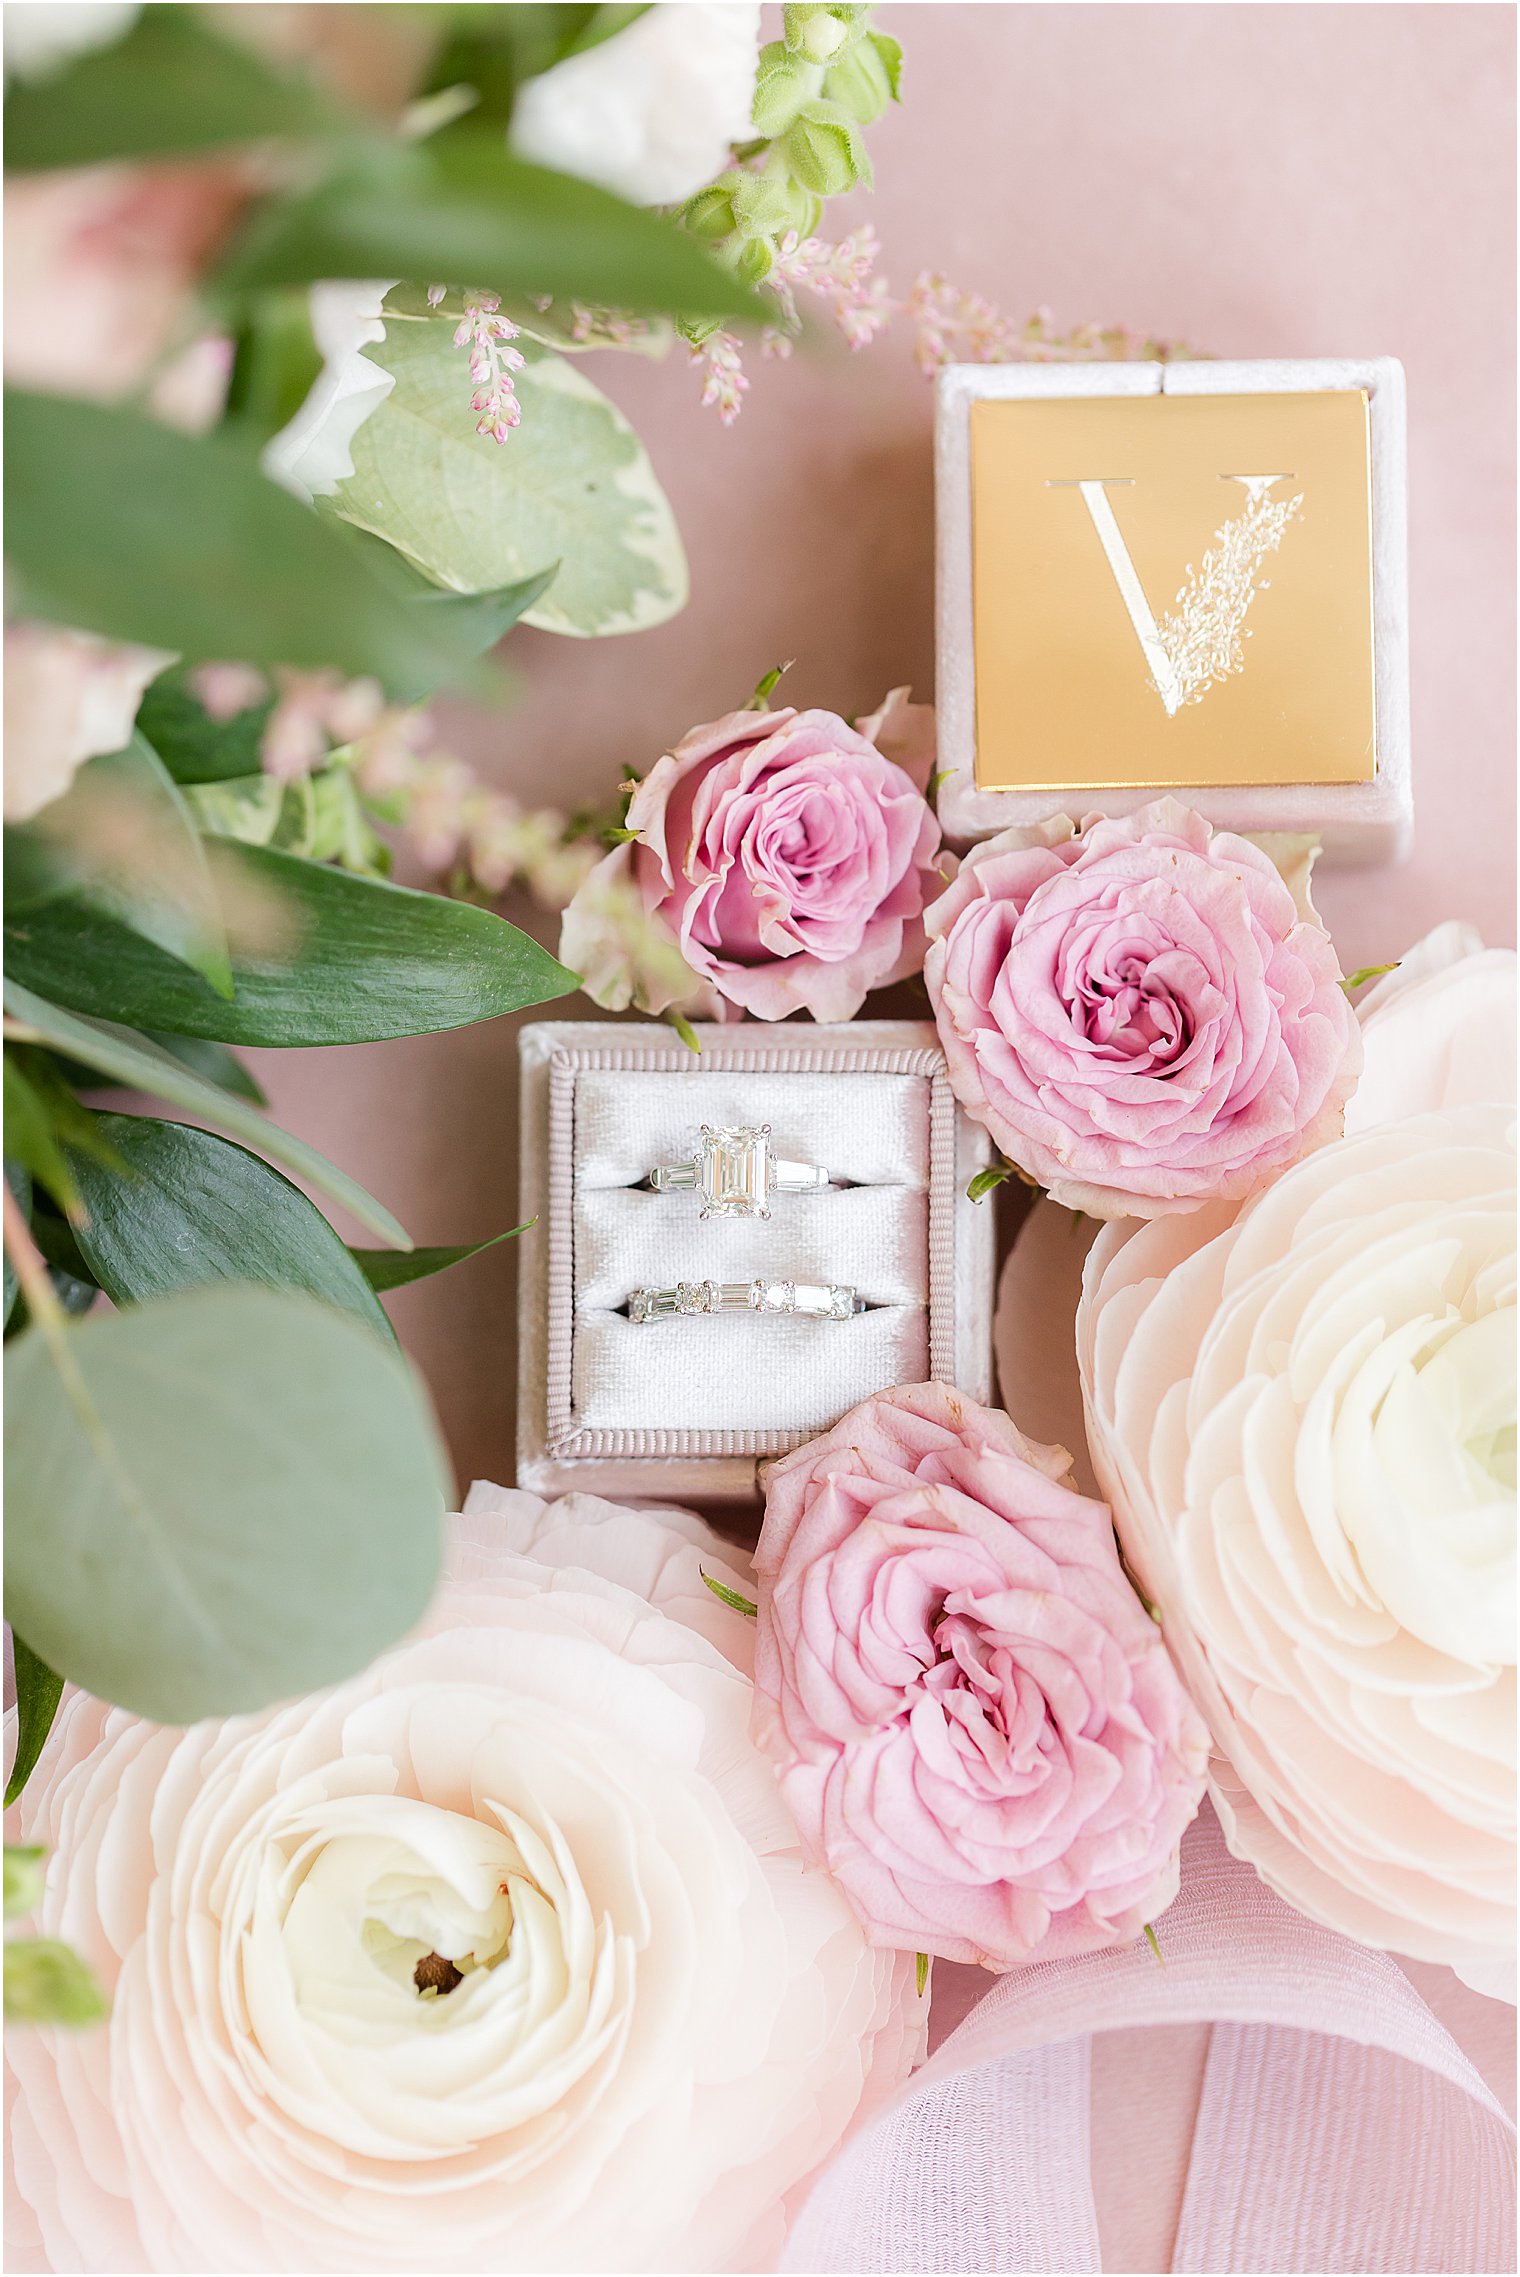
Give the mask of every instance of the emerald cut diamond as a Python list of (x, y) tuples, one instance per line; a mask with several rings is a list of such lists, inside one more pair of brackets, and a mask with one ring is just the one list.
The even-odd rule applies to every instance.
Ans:
[(770, 1125), (721, 1128), (703, 1125), (696, 1165), (697, 1184), (703, 1198), (701, 1217), (770, 1217), (771, 1180)]

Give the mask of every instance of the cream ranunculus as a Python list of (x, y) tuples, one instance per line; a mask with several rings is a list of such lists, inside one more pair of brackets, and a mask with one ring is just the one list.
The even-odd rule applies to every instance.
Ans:
[(695, 1520), (572, 1497), (557, 1504), (485, 1487), (458, 1525), (448, 1580), (422, 1632), (351, 1683), (266, 1715), (168, 1732), (72, 1694), (19, 1810), (22, 1835), (54, 1850), (39, 1925), (76, 1943), (114, 1991), (111, 2023), (97, 2034), (9, 2033), (8, 2262), (69, 2270), (704, 2270), (775, 2265), (784, 2199), (827, 2157), (861, 2109), (899, 2083), (922, 2037), (911, 1958), (873, 1952), (833, 1884), (803, 1863), (796, 1832), (748, 1732), (753, 1624), (708, 1593), (701, 1572), (752, 1593), (748, 1567)]
[(1216, 1205), (1193, 1218), (1103, 1229), (1089, 1257), (1076, 1333), (1091, 1453), (1126, 1553), (1214, 1739), (1213, 1793), (1232, 1846), (1293, 1904), (1365, 1942), (1451, 1966), (1482, 1991), (1512, 1986), (1515, 1936), (1515, 1193), (1513, 1067), (1515, 960), (1448, 926), (1422, 944), (1365, 1007), (1366, 1072), (1342, 1138), (1309, 1156), (1238, 1213)]
[(676, 204), (695, 194), (728, 165), (732, 146), (750, 135), (759, 41), (760, 9), (746, 0), (683, 0), (683, 4), (652, 6), (626, 28), (526, 83), (517, 99), (510, 128), (511, 145), (521, 158), (588, 179), (638, 205)]

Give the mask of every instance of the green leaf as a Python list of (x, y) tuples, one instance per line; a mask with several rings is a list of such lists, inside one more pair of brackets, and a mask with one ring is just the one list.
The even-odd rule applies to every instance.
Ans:
[(530, 1220), (497, 1235), (478, 1242), (452, 1246), (413, 1249), (403, 1255), (393, 1251), (351, 1247), (349, 1254), (372, 1290), (384, 1292), (445, 1271), (525, 1231), (536, 1221)]
[(486, 909), (315, 864), (280, 852), (217, 841), (221, 872), (274, 906), (285, 918), (288, 937), (281, 953), (234, 954), (235, 999), (226, 1004), (194, 974), (136, 935), (94, 913), (61, 904), (48, 905), (6, 930), (8, 971), (25, 985), (83, 1012), (148, 1029), (215, 1038), (231, 1044), (286, 1046), (361, 1042), (453, 1029), (568, 993), (577, 981), (531, 938)]
[(1146, 1923), (1143, 1930), (1144, 1937), (1151, 1949), (1158, 1965), (1165, 1967), (1164, 1960), (1154, 1926)]
[(362, 875), (385, 877), (391, 860), (390, 851), (368, 821), (351, 768), (341, 763), (283, 782), (264, 774), (188, 787), (185, 795), (202, 830), (246, 845), (267, 846), (319, 863), (333, 861)]
[(138, 711), (136, 726), (178, 784), (195, 785), (257, 774), (261, 767), (261, 738), (276, 699), (272, 689), (260, 700), (224, 720), (214, 719), (194, 691), (187, 668), (171, 667), (149, 684)]
[(6, 1843), (3, 1850), (3, 1911), (6, 1919), (24, 1916), (34, 1911), (42, 1898), (45, 1876), (45, 1850), (40, 1846), (23, 1846)]
[(681, 1040), (692, 1053), (700, 1055), (701, 1045), (694, 1026), (686, 1016), (678, 1010), (672, 1008), (665, 1013), (664, 1018), (672, 1027)]
[[(18, 1723), (16, 1753), (4, 1796), (4, 1808), (9, 1809), (23, 1791), (52, 1726), (61, 1696), (63, 1679), (47, 1666), (17, 1634), (12, 1636)], [(6, 1889), (6, 1913), (11, 1913), (10, 1890)], [(18, 1910), (31, 1911), (31, 1904)], [(11, 1854), (7, 1851), (7, 1869)]]
[(754, 295), (667, 218), (633, 206), (582, 180), (532, 166), (512, 156), (498, 132), (470, 123), (421, 143), (386, 142), (350, 147), (330, 174), (311, 189), (262, 207), (229, 257), (219, 281), (226, 294), (330, 278), (409, 277), (540, 296), (567, 297), (621, 309), (722, 318), (756, 318), (762, 313)]
[(369, 360), (394, 373), (396, 384), (353, 438), (354, 475), (339, 486), (334, 504), (343, 518), (389, 542), (433, 577), (463, 593), (483, 592), (559, 568), (546, 594), (524, 612), (525, 620), (544, 629), (586, 637), (638, 630), (667, 619), (684, 605), (690, 586), (674, 516), (638, 438), (620, 412), (573, 363), (530, 345), (528, 367), (516, 376), (524, 419), (503, 447), (477, 436), (466, 365), (447, 325), (391, 317), (385, 341), (368, 351)]
[(331, 132), (341, 121), (330, 100), (309, 82), (275, 73), (252, 49), (218, 38), (197, 10), (179, 5), (148, 6), (132, 29), (108, 47), (91, 50), (35, 84), (15, 85), (5, 104), (5, 158), (8, 169), (56, 168), (162, 153), (181, 153), (270, 137)]
[[(18, 1163), (44, 1188), (67, 1216), (76, 1219), (83, 1208), (67, 1161), (58, 1143), (45, 1101), (30, 1081), (16, 1052), (7, 1048), (4, 1054), (3, 1081), (4, 1107), (4, 1145), (7, 1158)], [(8, 1293), (7, 1319), (15, 1293)]]
[(930, 1965), (930, 1957), (927, 1953), (920, 1951), (915, 1956), (916, 1991), (919, 1998), (923, 1997), (929, 1979)]
[[(176, 784), (153, 749), (137, 733), (123, 751), (94, 759), (79, 770), (66, 794), (49, 804), (21, 833), (45, 849), (53, 877), (41, 894), (21, 896), (19, 910), (62, 894), (129, 927), (199, 973), (219, 995), (231, 996), (232, 984), (225, 925), (200, 834)], [(16, 896), (7, 893), (8, 908), (18, 914)]]
[(982, 1169), (975, 1174), (968, 1183), (966, 1190), (967, 1200), (977, 1203), (1013, 1174), (1007, 1165), (994, 1165)]
[(758, 1618), (758, 1607), (756, 1603), (712, 1577), (699, 1567), (700, 1577), (705, 1587), (717, 1598), (732, 1609), (750, 1618)]
[(213, 1040), (148, 1030), (149, 1040), (208, 1082), (259, 1107), (267, 1105), (266, 1095), (254, 1077), (231, 1050)]
[(115, 1304), (139, 1303), (180, 1290), (231, 1280), (301, 1291), (346, 1311), (384, 1339), (394, 1334), (365, 1274), (316, 1206), (283, 1176), (241, 1146), (199, 1128), (151, 1118), (114, 1114), (100, 1116), (101, 1127), (123, 1162), (126, 1174), (118, 1177), (76, 1157), (73, 1164), (88, 1215), (76, 1238), (89, 1273)]
[(16, 982), (7, 979), (4, 986), (5, 1010), (20, 1026), (21, 1039), (41, 1042), (83, 1061), (128, 1088), (143, 1091), (222, 1126), (336, 1200), (369, 1229), (402, 1250), (411, 1248), (410, 1239), (396, 1220), (358, 1184), (303, 1141), (283, 1131), (236, 1098), (205, 1081), (146, 1038), (112, 1022), (83, 1017), (47, 1001)]
[(267, 1288), (228, 1285), (184, 1292), (69, 1328), (60, 1362), (36, 1329), (7, 1348), (7, 1614), (52, 1666), (99, 1697), (166, 1724), (247, 1710), (339, 1680), (365, 1666), (420, 1617), (436, 1579), (448, 1468), (425, 1397), (397, 1350), (324, 1303)]
[[(527, 577), (493, 591), (463, 593), (434, 582), (393, 546), (350, 523), (335, 518), (334, 524), (353, 547), (360, 551), (375, 574), (390, 584), (408, 606), (447, 621), (451, 638), (472, 659), (486, 654), (539, 599), (556, 578), (557, 562)], [(393, 678), (393, 692), (400, 703), (417, 703), (431, 692), (431, 683), (407, 685)]]
[[(33, 1212), (33, 1189), (31, 1176), (23, 1163), (10, 1157), (8, 1151), (4, 1163), (4, 1178), (25, 1216), (30, 1219)], [(17, 1299), (19, 1283), (8, 1249), (0, 1250), (0, 1270), (3, 1274), (3, 1323), (8, 1331)]]
[(444, 615), (428, 618), (403, 603), (328, 523), (263, 475), (245, 446), (227, 435), (190, 437), (120, 406), (8, 391), (5, 422), (7, 562), (25, 612), (178, 653), (191, 660), (240, 660), (374, 675), (386, 684), (448, 679), (468, 662)]
[(101, 2021), (109, 2012), (109, 2002), (90, 1969), (69, 1946), (55, 1940), (25, 1938), (8, 1940), (4, 1947), (4, 2012), (7, 2023), (54, 2024), (77, 2028)]
[(92, 1285), (92, 1277), (67, 1220), (40, 1206), (34, 1213), (31, 1223), (32, 1236), (40, 1252), (52, 1271), (55, 1282), (61, 1278), (86, 1287)]

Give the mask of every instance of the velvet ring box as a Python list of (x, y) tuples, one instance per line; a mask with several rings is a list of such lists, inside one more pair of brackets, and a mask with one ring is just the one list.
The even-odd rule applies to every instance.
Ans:
[[(757, 1493), (756, 1464), (813, 1436), (870, 1393), (932, 1376), (984, 1401), (991, 1396), (993, 1205), (967, 1200), (966, 1185), (989, 1158), (986, 1139), (958, 1110), (932, 1023), (700, 1025), (696, 1055), (664, 1024), (549, 1022), (530, 1024), (521, 1034), (521, 1215), (536, 1222), (520, 1239), (518, 1483), (530, 1489), (744, 1500)], [(821, 1166), (833, 1182), (814, 1193), (774, 1193), (769, 1216), (702, 1214), (701, 1192), (650, 1190), (650, 1171), (693, 1159), (704, 1124), (716, 1131), (768, 1128), (776, 1157)], [(751, 1281), (854, 1290), (862, 1308), (828, 1320), (742, 1309), (641, 1320), (629, 1301), (635, 1290), (709, 1281), (736, 1289)]]
[(1373, 862), (1405, 851), (1411, 826), (1407, 653), (1404, 388), (1401, 365), (1389, 359), (954, 366), (939, 375), (936, 416), (939, 816), (957, 844), (1060, 814), (1128, 813), (1168, 790), (1190, 799), (1219, 828), (1319, 834), (1327, 861)]

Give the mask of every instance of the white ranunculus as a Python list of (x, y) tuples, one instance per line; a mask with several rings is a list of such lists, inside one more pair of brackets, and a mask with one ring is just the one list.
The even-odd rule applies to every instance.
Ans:
[(89, 633), (23, 619), (4, 627), (4, 818), (9, 824), (28, 820), (68, 789), (78, 768), (88, 759), (122, 750), (131, 738), (134, 718), (147, 684), (173, 660), (168, 653), (105, 640)]
[(511, 147), (523, 159), (592, 181), (637, 205), (681, 203), (717, 176), (730, 162), (731, 146), (750, 136), (761, 9), (742, 0), (665, 0), (610, 38), (527, 82), (518, 97), (510, 128)]
[(65, 0), (8, 0), (3, 10), (4, 77), (30, 81), (46, 78), (85, 52), (114, 44), (130, 30), (142, 11), (138, 0)]
[(747, 1563), (688, 1515), (476, 1488), (425, 1628), (354, 1681), (271, 1713), (170, 1732), (71, 1694), (12, 1824), (53, 1851), (38, 1927), (73, 1941), (114, 1991), (111, 2020), (99, 2033), (8, 2033), (7, 2263), (73, 2271), (710, 2270), (775, 2266), (785, 2197), (814, 2173), (862, 2109), (898, 2084), (922, 2037), (911, 1957), (874, 1951), (828, 1877), (807, 1868), (774, 1780), (749, 1739), (753, 1624), (709, 1594), (701, 1573), (752, 1593)]
[(1215, 1206), (1192, 1218), (1104, 1228), (1089, 1257), (1076, 1332), (1090, 1450), (1125, 1550), (1216, 1742), (1212, 1789), (1232, 1846), (1293, 1904), (1365, 1942), (1451, 1966), (1482, 1991), (1512, 1988), (1515, 1938), (1515, 960), (1448, 926), (1423, 943), (1365, 1006), (1366, 1069), (1342, 1138), (1315, 1152), (1239, 1212)]
[(305, 500), (333, 494), (341, 481), (353, 477), (352, 443), (359, 427), (394, 387), (394, 376), (363, 356), (362, 348), (385, 340), (382, 305), (395, 280), (376, 282), (320, 282), (310, 288), (309, 305), (314, 341), (324, 360), (323, 368), (294, 417), (265, 445), (261, 462), (266, 473)]

